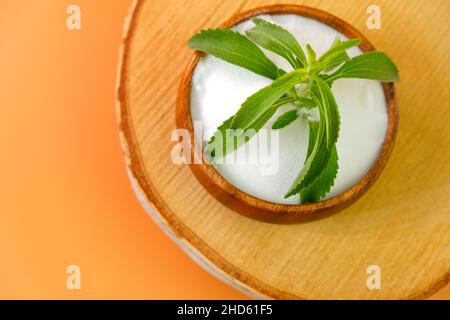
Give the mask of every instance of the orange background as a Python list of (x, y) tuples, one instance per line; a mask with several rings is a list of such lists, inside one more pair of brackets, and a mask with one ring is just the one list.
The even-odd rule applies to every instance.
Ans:
[[(246, 297), (210, 275), (187, 257), (153, 222), (139, 205), (130, 186), (118, 139), (114, 92), (119, 48), (122, 36), (122, 25), (131, 1), (127, 0), (80, 0), (74, 1), (56, 0), (34, 1), (0, 0), (0, 144), (2, 152), (0, 159), (0, 298), (57, 298), (206, 299), (237, 299)], [(70, 32), (66, 27), (66, 8), (71, 4), (80, 5), (82, 14), (82, 30)], [(73, 264), (81, 266), (81, 290), (67, 290), (66, 285), (66, 266)], [(434, 296), (443, 299), (450, 299), (450, 286)]]

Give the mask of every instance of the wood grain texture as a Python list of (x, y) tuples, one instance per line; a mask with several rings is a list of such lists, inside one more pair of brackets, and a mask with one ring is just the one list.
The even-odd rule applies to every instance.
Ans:
[[(177, 95), (176, 118), (176, 127), (188, 130), (192, 139), (189, 141), (191, 145), (187, 160), (194, 159), (202, 159), (201, 163), (191, 163), (190, 168), (206, 190), (224, 205), (237, 212), (261, 221), (275, 223), (295, 223), (323, 218), (340, 211), (347, 207), (360, 198), (373, 184), (384, 169), (393, 149), (398, 126), (398, 104), (396, 98), (394, 83), (383, 83), (387, 110), (388, 124), (384, 141), (376, 161), (364, 177), (349, 189), (333, 197), (316, 202), (296, 205), (287, 205), (274, 203), (260, 199), (240, 190), (224, 179), (208, 161), (203, 154), (202, 148), (197, 145), (191, 116), (190, 105), (192, 78), (198, 62), (204, 54), (196, 51), (192, 56), (182, 77)], [(283, 4), (260, 7), (235, 15), (219, 27), (224, 28), (229, 28), (241, 22), (262, 14), (296, 14), (316, 20), (328, 25), (351, 39), (359, 38), (361, 42), (359, 47), (363, 51), (371, 51), (376, 50), (365, 36), (346, 22), (324, 11), (309, 7)]]
[[(341, 298), (393, 299), (406, 298), (425, 298), (448, 283), (450, 276), (450, 136), (448, 126), (450, 115), (448, 83), (450, 79), (448, 1), (430, 1), (425, 7), (421, 1), (377, 1), (382, 10), (382, 30), (366, 30), (365, 25), (369, 1), (302, 1), (301, 4), (319, 8), (340, 17), (362, 31), (378, 49), (388, 52), (399, 67), (402, 81), (398, 87), (401, 123), (394, 152), (382, 176), (365, 196), (349, 208), (326, 219), (295, 225), (274, 225), (256, 221), (236, 214), (221, 204), (202, 188), (187, 166), (172, 165), (170, 154), (174, 143), (169, 140), (175, 127), (175, 104), (178, 82), (191, 52), (186, 45), (187, 40), (201, 28), (217, 26), (234, 14), (257, 6), (271, 4), (277, 1), (210, 0), (206, 1), (139, 1), (125, 41), (118, 91), (118, 111), (122, 143), (133, 183), (145, 202), (164, 227), (186, 248), (223, 278), (258, 295), (275, 298)], [(366, 268), (374, 263), (382, 269), (382, 290), (368, 290), (366, 286)]]

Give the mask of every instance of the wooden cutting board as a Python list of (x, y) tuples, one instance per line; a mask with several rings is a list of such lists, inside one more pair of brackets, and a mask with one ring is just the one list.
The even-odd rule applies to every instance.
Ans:
[[(180, 1), (140, 0), (133, 7), (126, 28), (118, 88), (118, 110), (122, 142), (132, 183), (143, 206), (170, 236), (197, 261), (225, 281), (256, 297), (322, 299), (345, 298), (379, 299), (425, 298), (446, 285), (450, 277), (450, 97), (448, 87), (450, 81), (449, 0), (431, 1), (425, 6), (421, 0), (380, 1), (382, 30), (367, 30), (367, 8), (373, 1), (284, 1), (315, 7), (329, 12), (345, 20), (363, 32), (378, 49), (388, 52), (399, 67), (402, 81), (397, 88), (400, 108), (400, 125), (396, 146), (387, 167), (378, 181), (363, 198), (346, 210), (325, 219), (296, 225), (276, 225), (259, 222), (239, 215), (217, 202), (197, 181), (187, 166), (173, 165), (170, 154), (175, 143), (171, 141), (171, 134), (175, 127), (175, 101), (180, 77), (192, 52), (185, 43), (199, 29), (217, 26), (234, 14), (258, 6), (272, 4), (278, 1), (210, 0), (206, 1), (190, 0)], [(381, 272), (381, 289), (369, 289), (366, 282), (374, 273), (370, 266), (376, 265)]]

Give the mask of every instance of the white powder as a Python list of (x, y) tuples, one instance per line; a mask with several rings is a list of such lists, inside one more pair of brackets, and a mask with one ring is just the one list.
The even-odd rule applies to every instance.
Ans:
[[(335, 183), (327, 197), (339, 194), (358, 182), (369, 170), (377, 158), (387, 130), (387, 114), (385, 98), (381, 84), (376, 81), (356, 79), (340, 79), (335, 82), (332, 88), (341, 113), (341, 125), (337, 148), (339, 156), (339, 170)], [(203, 135), (196, 131), (196, 139), (205, 145), (218, 126), (231, 116), (235, 114), (245, 99), (260, 89), (270, 84), (270, 80), (211, 56), (207, 55), (198, 64), (193, 77), (191, 96), (191, 113), (193, 121), (202, 121)], [(308, 145), (308, 123), (302, 118), (298, 118), (295, 122), (279, 131), (279, 150), (273, 155), (279, 162), (277, 173), (268, 175), (262, 168), (263, 164), (246, 162), (215, 164), (214, 166), (221, 175), (236, 187), (256, 197), (278, 203), (299, 204), (299, 196), (294, 196), (284, 200), (285, 194), (303, 167)], [(262, 15), (261, 18), (282, 26), (294, 35), (304, 49), (308, 42), (319, 56), (327, 50), (338, 34), (343, 40), (347, 38), (331, 27), (311, 19), (295, 15)], [(266, 50), (263, 50), (269, 58), (286, 71), (292, 70), (289, 64), (282, 58)], [(254, 26), (252, 21), (246, 21), (233, 28), (242, 33)], [(275, 119), (290, 107), (286, 106), (280, 109), (264, 128), (270, 128)], [(351, 57), (362, 53), (358, 47), (347, 51)], [(248, 143), (248, 147), (257, 142), (259, 134)]]

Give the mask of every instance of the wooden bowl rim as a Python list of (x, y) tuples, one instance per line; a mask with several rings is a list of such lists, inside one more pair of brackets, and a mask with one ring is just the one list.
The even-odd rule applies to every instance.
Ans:
[[(270, 202), (251, 195), (234, 186), (219, 174), (213, 166), (208, 163), (203, 154), (201, 147), (197, 146), (196, 139), (192, 138), (191, 158), (196, 157), (203, 160), (201, 164), (190, 163), (190, 168), (199, 181), (215, 198), (234, 211), (259, 220), (276, 223), (292, 223), (317, 219), (343, 209), (358, 199), (367, 191), (380, 175), (390, 157), (394, 144), (398, 126), (398, 106), (394, 83), (383, 83), (386, 101), (388, 117), (388, 125), (384, 141), (377, 159), (365, 176), (353, 186), (333, 197), (312, 203), (293, 205)], [(262, 14), (294, 14), (310, 18), (325, 24), (335, 29), (349, 38), (361, 38), (360, 49), (364, 51), (373, 51), (374, 47), (364, 35), (348, 23), (341, 19), (321, 10), (309, 7), (296, 5), (271, 5), (256, 8), (233, 16), (219, 27), (224, 28), (229, 28), (252, 17)], [(193, 138), (194, 136), (190, 107), (191, 80), (194, 71), (203, 53), (196, 51), (191, 57), (180, 82), (177, 99), (176, 110), (176, 121), (177, 127), (187, 129)]]

